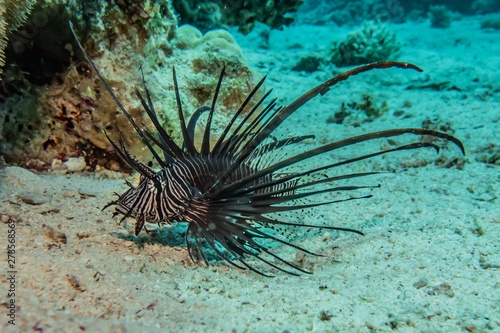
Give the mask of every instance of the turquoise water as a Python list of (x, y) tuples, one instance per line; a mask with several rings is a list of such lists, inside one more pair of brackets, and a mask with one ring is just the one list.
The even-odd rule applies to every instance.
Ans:
[[(3, 304), (13, 304), (0, 324), (4, 331), (48, 331), (241, 332), (496, 331), (500, 329), (498, 276), (500, 128), (500, 7), (496, 1), (387, 2), (383, 1), (173, 1), (132, 2), (72, 1), (62, 5), (44, 0), (0, 12), (4, 58), (0, 112), (0, 216), (3, 239), (15, 247), (15, 265), (4, 255)], [(227, 127), (236, 111), (246, 104), (233, 126)], [(206, 129), (213, 104), (209, 136)], [(75, 38), (67, 24), (73, 22)], [(86, 58), (74, 38), (80, 40)]]

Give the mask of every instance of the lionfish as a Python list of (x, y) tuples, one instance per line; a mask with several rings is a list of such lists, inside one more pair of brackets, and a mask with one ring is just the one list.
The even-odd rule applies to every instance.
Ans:
[[(136, 237), (145, 227), (145, 222), (156, 223), (160, 226), (177, 222), (187, 222), (185, 238), (188, 253), (193, 263), (202, 260), (209, 265), (205, 251), (210, 248), (216, 256), (241, 269), (247, 269), (264, 276), (273, 276), (248, 260), (255, 257), (263, 265), (294, 275), (312, 272), (274, 253), (268, 242), (289, 246), (306, 254), (319, 255), (292, 243), (278, 230), (289, 227), (294, 228), (304, 227), (352, 232), (363, 235), (361, 231), (341, 227), (293, 222), (280, 218), (281, 213), (306, 209), (345, 201), (368, 198), (372, 195), (305, 203), (300, 200), (317, 195), (380, 187), (376, 186), (338, 186), (328, 185), (344, 180), (373, 175), (380, 172), (361, 172), (331, 176), (324, 174), (338, 167), (393, 152), (430, 147), (439, 152), (439, 147), (432, 142), (420, 141), (344, 160), (319, 167), (286, 173), (285, 169), (316, 156), (373, 139), (394, 137), (406, 134), (424, 135), (452, 141), (465, 154), (464, 146), (457, 138), (437, 131), (415, 128), (394, 129), (365, 134), (326, 144), (314, 149), (304, 151), (276, 161), (271, 157), (287, 147), (298, 144), (314, 137), (310, 135), (289, 137), (279, 140), (271, 135), (290, 115), (316, 96), (325, 94), (337, 83), (355, 75), (375, 69), (387, 69), (392, 67), (422, 71), (418, 66), (408, 63), (390, 61), (374, 63), (352, 69), (317, 86), (286, 106), (278, 106), (275, 99), (263, 106), (270, 92), (265, 93), (246, 114), (242, 113), (263, 83), (266, 77), (262, 78), (248, 95), (212, 146), (211, 124), (224, 73), (222, 69), (210, 107), (204, 106), (196, 110), (186, 124), (181, 104), (175, 70), (172, 70), (182, 144), (177, 144), (159, 123), (150, 95), (142, 75), (145, 98), (134, 85), (136, 95), (157, 130), (157, 137), (138, 126), (110, 88), (79, 42), (70, 22), (71, 30), (81, 50), (89, 64), (160, 166), (162, 170), (156, 171), (131, 157), (121, 136), (119, 145), (109, 138), (108, 133), (104, 130), (105, 135), (121, 158), (141, 176), (137, 187), (127, 182), (130, 188), (102, 209), (115, 205), (115, 215), (123, 214), (121, 221), (129, 217), (136, 218), (135, 233)], [(194, 145), (194, 134), (199, 115), (209, 112), (199, 148)], [(163, 153), (162, 159), (152, 146), (153, 142)], [(319, 190), (315, 187), (321, 184), (325, 187)]]

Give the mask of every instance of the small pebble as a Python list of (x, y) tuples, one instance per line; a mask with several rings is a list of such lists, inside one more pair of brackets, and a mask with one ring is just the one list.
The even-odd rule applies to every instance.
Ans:
[(123, 241), (123, 245), (129, 247), (133, 246), (135, 243), (131, 241)]
[(424, 287), (428, 285), (428, 280), (426, 278), (422, 278), (420, 279), (412, 285), (417, 289), (419, 289)]
[(113, 160), (109, 162), (109, 169), (113, 171), (120, 171), (120, 167), (119, 163)]
[(65, 234), (52, 228), (48, 227), (49, 228), (45, 231), (45, 235), (52, 240), (57, 243), (62, 244), (67, 244), (67, 238)]
[(68, 198), (73, 198), (77, 196), (78, 195), (74, 192), (66, 191), (65, 190), (62, 194), (63, 197)]
[(53, 171), (58, 170), (64, 170), (66, 168), (62, 161), (58, 159), (54, 159), (51, 164), (51, 168)]
[(454, 296), (454, 292), (452, 291), (452, 287), (447, 283), (442, 283), (441, 285), (435, 286), (430, 290), (426, 293), (433, 296), (440, 295), (444, 295), (450, 298), (453, 298)]
[(72, 157), (74, 158), (69, 158), (67, 162), (62, 163), (68, 168), (66, 169), (70, 172), (77, 172), (82, 171), (85, 167), (86, 165), (84, 157), (78, 157), (76, 158)]
[(135, 257), (131, 256), (124, 256), (124, 260), (128, 262), (130, 262), (134, 261)]
[(228, 292), (228, 297), (231, 298), (235, 298), (239, 296), (240, 296), (240, 292), (238, 290), (234, 289), (230, 289)]
[(86, 187), (82, 187), (78, 189), (78, 193), (81, 195), (85, 197), (95, 197), (99, 195), (101, 189), (99, 188)]
[(63, 169), (59, 170), (54, 170), (50, 173), (53, 175), (60, 176), (64, 175), (69, 171), (66, 169)]
[(484, 153), (477, 155), (476, 160), (479, 162), (487, 163), (489, 159), (489, 158), (488, 154)]
[(98, 175), (108, 179), (120, 179), (124, 178), (123, 174), (119, 172), (112, 171), (107, 169), (104, 169), (100, 171), (99, 170)]
[(49, 201), (47, 197), (44, 196), (37, 192), (38, 193), (32, 192), (22, 192), (18, 194), (18, 197), (24, 202), (33, 205), (41, 205)]

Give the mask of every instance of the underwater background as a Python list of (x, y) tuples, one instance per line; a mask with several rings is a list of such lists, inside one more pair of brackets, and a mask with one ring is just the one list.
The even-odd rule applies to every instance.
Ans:
[[(379, 332), (394, 331), (415, 332), (500, 331), (500, 127), (500, 0), (451, 1), (326, 0), (244, 1), (145, 0), (137, 1), (0, 0), (0, 243), (9, 244), (9, 230), (15, 228), (16, 264), (15, 297), (9, 294), (8, 254), (1, 255), (1, 332), (133, 332)], [(141, 128), (153, 129), (132, 87), (142, 87), (141, 66), (161, 124), (174, 139), (180, 140), (171, 66), (175, 67), (185, 113), (189, 117), (199, 106), (210, 105), (222, 66), (226, 72), (212, 126), (219, 133), (258, 81), (267, 74), (265, 85), (255, 100), (271, 89), (280, 104), (287, 105), (312, 88), (355, 66), (379, 61), (396, 60), (417, 64), (425, 72), (397, 69), (377, 70), (351, 77), (295, 112), (278, 130), (277, 137), (315, 134), (306, 144), (312, 147), (366, 133), (396, 128), (426, 128), (451, 134), (465, 143), (466, 157), (454, 145), (443, 145), (438, 155), (432, 150), (407, 151), (363, 161), (340, 169), (338, 173), (382, 171), (367, 185), (382, 185), (371, 192), (373, 198), (328, 205), (308, 213), (296, 212), (296, 220), (362, 230), (365, 236), (306, 228), (292, 238), (294, 243), (324, 256), (318, 258), (276, 244), (272, 250), (315, 274), (296, 277), (277, 272), (274, 278), (266, 278), (213, 260), (208, 268), (190, 261), (184, 242), (185, 225), (179, 224), (134, 236), (132, 219), (121, 222), (103, 207), (127, 188), (125, 180), (136, 183), (139, 177), (122, 161), (103, 133), (103, 128), (117, 141), (121, 132), (132, 156), (154, 168), (158, 167), (80, 52), (67, 23), (71, 20), (84, 48)], [(321, 159), (341, 160), (406, 143), (398, 137), (323, 155)], [(11, 299), (15, 299), (15, 326), (8, 322)], [(310, 160), (303, 167), (313, 168), (319, 161)]]

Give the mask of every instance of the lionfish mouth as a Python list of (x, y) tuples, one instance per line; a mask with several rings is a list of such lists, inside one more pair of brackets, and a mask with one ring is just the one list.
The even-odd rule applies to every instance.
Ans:
[[(413, 64), (400, 62), (381, 62), (358, 67), (337, 76), (312, 89), (288, 105), (278, 107), (275, 99), (263, 106), (269, 91), (244, 116), (240, 116), (264, 82), (265, 77), (254, 87), (211, 148), (211, 125), (224, 72), (222, 68), (211, 106), (199, 108), (186, 124), (180, 100), (176, 75), (173, 67), (173, 80), (183, 141), (181, 145), (175, 143), (160, 124), (143, 78), (146, 99), (134, 86), (137, 97), (157, 130), (157, 136), (139, 128), (107, 84), (80, 44), (70, 22), (71, 30), (80, 48), (90, 65), (161, 167), (157, 172), (131, 157), (121, 139), (119, 145), (108, 138), (122, 159), (142, 176), (138, 186), (129, 185), (130, 189), (106, 206), (116, 205), (115, 214), (124, 214), (123, 218), (132, 217), (137, 220), (135, 231), (136, 236), (144, 229), (146, 221), (161, 224), (177, 222), (189, 222), (185, 237), (188, 254), (195, 263), (201, 259), (208, 265), (209, 261), (205, 253), (208, 247), (220, 258), (241, 269), (248, 269), (264, 276), (272, 276), (260, 266), (269, 266), (280, 271), (294, 275), (310, 271), (274, 253), (269, 247), (269, 243), (285, 245), (311, 255), (319, 255), (292, 243), (279, 231), (283, 228), (298, 228), (302, 227), (346, 231), (364, 235), (358, 230), (331, 226), (307, 224), (284, 218), (285, 213), (346, 201), (372, 197), (371, 195), (351, 196), (329, 200), (304, 202), (308, 197), (379, 187), (375, 186), (331, 185), (346, 180), (377, 174), (378, 172), (351, 173), (333, 176), (327, 173), (338, 167), (392, 152), (430, 147), (439, 152), (439, 147), (433, 143), (420, 141), (364, 155), (311, 169), (305, 169), (299, 163), (322, 154), (370, 140), (412, 134), (421, 136), (425, 135), (452, 141), (465, 154), (464, 146), (457, 138), (437, 131), (415, 128), (393, 129), (356, 136), (297, 153), (289, 152), (280, 155), (286, 157), (275, 162), (274, 157), (285, 150), (315, 136), (297, 136), (279, 140), (270, 136), (290, 115), (316, 96), (325, 94), (332, 86), (352, 76), (374, 69), (396, 68), (422, 70)], [(198, 118), (204, 112), (209, 112), (200, 148), (194, 145), (194, 133)], [(163, 159), (153, 148), (152, 143), (163, 151)]]

